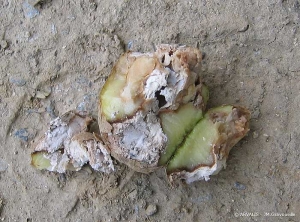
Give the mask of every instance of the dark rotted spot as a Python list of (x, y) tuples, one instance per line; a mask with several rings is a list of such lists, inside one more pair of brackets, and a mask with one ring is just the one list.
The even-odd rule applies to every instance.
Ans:
[(161, 90), (163, 90), (164, 86), (162, 89), (156, 92), (155, 91), (155, 96), (159, 103), (159, 108), (163, 107), (167, 102), (166, 101), (165, 96), (164, 96), (160, 94)]

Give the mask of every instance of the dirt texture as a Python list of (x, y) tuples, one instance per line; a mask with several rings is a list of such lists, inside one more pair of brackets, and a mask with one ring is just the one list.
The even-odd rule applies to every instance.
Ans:
[[(193, 1), (165, 0), (80, 0), (76, 1), (64, 0), (1, 0), (0, 5), (0, 159), (0, 221), (197, 221), (300, 221), (300, 150), (300, 120), (299, 116), (300, 104), (300, 4), (298, 0), (212, 1), (205, 0)], [(88, 111), (96, 117), (98, 94), (113, 65), (122, 53), (129, 49), (142, 52), (153, 51), (155, 46), (162, 43), (178, 43), (196, 47), (205, 53), (201, 75), (210, 90), (209, 108), (226, 103), (243, 105), (251, 109), (252, 115), (249, 134), (234, 147), (230, 154), (226, 169), (206, 182), (202, 181), (188, 185), (182, 184), (175, 188), (170, 186), (162, 169), (148, 175), (134, 172), (124, 165), (114, 161), (116, 172), (108, 175), (84, 167), (81, 171), (61, 174), (37, 170), (30, 165), (31, 144), (42, 137), (50, 120), (70, 110)]]

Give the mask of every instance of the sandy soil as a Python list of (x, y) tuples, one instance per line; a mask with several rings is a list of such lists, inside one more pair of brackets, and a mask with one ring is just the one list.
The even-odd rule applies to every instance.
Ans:
[[(0, 5), (0, 126), (0, 221), (300, 221), (300, 150), (300, 127), (300, 59), (299, 40), (300, 6), (299, 1), (291, 0), (210, 1), (206, 0), (194, 1), (169, 0), (165, 1), (129, 0), (51, 0), (40, 1), (28, 0), (1, 0)], [(43, 135), (49, 121), (56, 116), (71, 109), (88, 110), (96, 116), (98, 94), (114, 63), (123, 52), (129, 48), (140, 51), (152, 51), (154, 46), (161, 43), (178, 43), (199, 47), (205, 54), (201, 75), (211, 91), (210, 107), (227, 103), (239, 104), (248, 107), (252, 111), (251, 131), (231, 152), (227, 168), (208, 182), (202, 181), (188, 186), (183, 184), (176, 188), (171, 188), (162, 170), (145, 176), (134, 172), (121, 164), (116, 165), (117, 172), (111, 175), (93, 172), (89, 167), (75, 173), (59, 174), (39, 171), (30, 166), (31, 144)], [(39, 3), (33, 8), (35, 1)]]

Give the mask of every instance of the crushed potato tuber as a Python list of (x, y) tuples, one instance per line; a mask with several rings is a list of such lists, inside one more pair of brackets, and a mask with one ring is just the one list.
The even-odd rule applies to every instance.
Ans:
[(93, 119), (84, 113), (78, 113), (74, 111), (70, 111), (59, 117), (51, 121), (49, 129), (45, 134), (45, 135), (37, 144), (34, 151), (31, 156), (32, 158), (32, 165), (41, 170), (44, 169), (61, 173), (71, 170), (77, 171), (81, 169), (83, 165), (88, 163), (95, 170), (109, 173), (115, 170), (110, 156), (110, 152), (96, 134), (86, 132), (93, 121)]
[[(100, 93), (99, 120), (100, 134), (104, 141), (110, 147), (112, 155), (121, 162), (125, 163), (137, 171), (146, 173), (154, 170), (168, 161), (173, 152), (165, 149), (173, 149), (171, 142), (175, 144), (181, 141), (172, 141), (172, 134), (164, 132), (163, 127), (167, 130), (168, 128), (172, 127), (168, 121), (168, 114), (175, 116), (176, 111), (180, 109), (179, 113), (195, 115), (192, 119), (178, 120), (187, 128), (177, 132), (180, 134), (187, 130), (202, 117), (202, 113), (205, 108), (208, 95), (205, 87), (201, 81), (199, 76), (198, 71), (202, 57), (198, 49), (183, 46), (171, 45), (160, 45), (155, 53), (143, 53), (128, 52), (121, 56)], [(160, 160), (161, 154), (166, 155)], [(185, 104), (187, 108), (182, 108)]]
[(49, 129), (36, 146), (32, 156), (32, 165), (39, 169), (44, 169), (61, 173), (67, 170), (79, 170), (83, 165), (88, 163), (93, 169), (109, 173), (115, 170), (111, 156), (138, 172), (147, 173), (154, 171), (158, 168), (165, 167), (169, 179), (172, 183), (179, 180), (184, 180), (187, 184), (200, 180), (208, 180), (210, 176), (218, 173), (226, 164), (227, 158), (232, 147), (245, 136), (249, 129), (250, 112), (242, 106), (225, 105), (205, 111), (209, 96), (208, 88), (204, 84), (199, 75), (202, 57), (201, 53), (198, 49), (184, 46), (163, 44), (157, 47), (156, 51), (152, 53), (127, 52), (121, 56), (113, 68), (99, 95), (98, 121), (100, 132), (99, 136), (89, 131), (89, 126), (94, 120), (86, 114), (71, 111), (52, 121)]

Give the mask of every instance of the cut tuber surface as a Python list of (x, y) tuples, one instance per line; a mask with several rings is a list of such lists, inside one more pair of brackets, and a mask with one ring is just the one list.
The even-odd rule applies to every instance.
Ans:
[(189, 103), (184, 105), (175, 111), (173, 112), (167, 112), (160, 114), (161, 122), (163, 131), (167, 136), (167, 142), (165, 150), (160, 156), (159, 165), (165, 165), (173, 155), (175, 151), (182, 142), (186, 136), (190, 133), (197, 123), (203, 116), (202, 111), (194, 107), (192, 103)]
[(44, 170), (45, 169), (50, 170), (51, 168), (51, 163), (50, 159), (46, 158), (45, 155), (47, 155), (47, 152), (39, 151), (41, 152), (36, 152), (31, 154), (31, 164), (36, 168), (40, 170)]
[(167, 167), (167, 172), (171, 181), (178, 179), (184, 179), (188, 184), (194, 181), (203, 179), (208, 180), (210, 175), (218, 173), (225, 165), (230, 150), (239, 140), (245, 136), (249, 129), (249, 121), (250, 115), (249, 111), (242, 107), (226, 105), (209, 110), (192, 131), (185, 139), (181, 147), (177, 149), (174, 156), (169, 163)]

